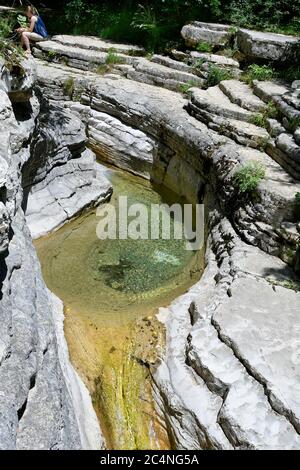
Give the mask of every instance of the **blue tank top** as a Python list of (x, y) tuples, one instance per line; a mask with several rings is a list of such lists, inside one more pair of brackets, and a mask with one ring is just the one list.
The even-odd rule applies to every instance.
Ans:
[(38, 16), (37, 19), (36, 23), (35, 21), (34, 32), (38, 34), (44, 38), (46, 38), (48, 35), (45, 24), (40, 16)]

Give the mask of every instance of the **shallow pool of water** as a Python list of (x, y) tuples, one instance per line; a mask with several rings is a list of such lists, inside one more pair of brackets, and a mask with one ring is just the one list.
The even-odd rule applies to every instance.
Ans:
[[(148, 380), (148, 370), (140, 364), (147, 361), (152, 366), (163, 352), (165, 331), (153, 315), (160, 306), (166, 306), (175, 298), (184, 292), (199, 279), (201, 271), (201, 253), (185, 250), (185, 240), (98, 240), (95, 230), (99, 221), (95, 210), (90, 210), (52, 234), (35, 242), (45, 280), (49, 288), (64, 301), (66, 315), (65, 330), (72, 361), (90, 389), (109, 448), (124, 449), (153, 449), (169, 447), (167, 432), (157, 418), (151, 398), (151, 385)], [(173, 198), (169, 195), (164, 197), (154, 190), (149, 182), (116, 170), (106, 169), (106, 174), (113, 186), (114, 192), (110, 203), (118, 208), (118, 197), (127, 195), (129, 205), (133, 203), (144, 203), (149, 209), (151, 204), (159, 204)]]

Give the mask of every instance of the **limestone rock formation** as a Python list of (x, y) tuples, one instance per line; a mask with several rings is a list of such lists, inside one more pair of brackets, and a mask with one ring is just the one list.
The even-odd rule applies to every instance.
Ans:
[[(299, 38), (286, 35), (262, 32), (248, 30), (246, 29), (240, 29), (237, 34), (237, 44), (242, 53), (244, 53), (247, 58), (252, 59), (260, 59), (283, 62), (288, 61), (290, 55), (298, 61), (300, 60), (299, 58), (300, 44)], [(297, 47), (298, 53), (292, 51)]]
[[(27, 75), (17, 76), (9, 76), (8, 72), (2, 69), (1, 76), (6, 78), (1, 82), (0, 103), (1, 136), (0, 157), (1, 205), (0, 240), (1, 286), (0, 303), (1, 322), (0, 330), (0, 449), (66, 449), (99, 448), (104, 444), (87, 390), (70, 364), (63, 335), (63, 319), (60, 309), (48, 291), (42, 278), (40, 267), (26, 222), (23, 209), (22, 167), (30, 160), (30, 150), (29, 143), (37, 128), (39, 108), (31, 88), (35, 78), (29, 76), (30, 62), (28, 61)], [(13, 108), (6, 92), (15, 100)]]
[(188, 25), (185, 25), (182, 29), (181, 34), (187, 45), (188, 46), (197, 46), (201, 42), (205, 42), (214, 46), (224, 46), (228, 45), (232, 35), (229, 25), (215, 24), (195, 21)]
[[(21, 120), (7, 98), (8, 89), (2, 88), (0, 117), (5, 123), (0, 144), (1, 192), (0, 250), (2, 258), (2, 287), (4, 319), (0, 336), (0, 383), (8, 387), (0, 394), (2, 447), (81, 448), (84, 442), (94, 447), (97, 431), (89, 400), (69, 364), (62, 331), (62, 304), (45, 289), (24, 217), (23, 208), (33, 234), (38, 235), (59, 226), (88, 204), (96, 203), (110, 196), (111, 187), (99, 176), (93, 154), (85, 148), (86, 138), (94, 152), (108, 163), (151, 179), (193, 202), (204, 201), (207, 233), (206, 268), (203, 277), (190, 291), (159, 312), (159, 318), (166, 326), (166, 352), (152, 372), (155, 399), (174, 446), (179, 449), (300, 449), (299, 330), (299, 257), (299, 203), (295, 195), (300, 192), (299, 171), (299, 81), (291, 85), (269, 82), (255, 82), (253, 89), (235, 78), (206, 89), (201, 89), (206, 64), (218, 63), (223, 67), (238, 70), (238, 63), (212, 53), (199, 58), (194, 54), (173, 52), (172, 58), (160, 56), (144, 59), (142, 50), (115, 44), (115, 54), (124, 56), (120, 63), (108, 64), (112, 47), (99, 39), (58, 36), (35, 47), (37, 74), (36, 94), (31, 95), (31, 114)], [(210, 42), (217, 49), (234, 39), (230, 27), (193, 23), (191, 31), (192, 40)], [(253, 194), (241, 194), (235, 179), (236, 171), (254, 160), (263, 166), (266, 172)], [(83, 392), (87, 419), (83, 420), (76, 405)], [(275, 116), (266, 116), (270, 100), (279, 113)], [(188, 96), (178, 92), (182, 84), (191, 86)], [(41, 424), (41, 414), (46, 414), (47, 420)], [(93, 429), (92, 435), (86, 436), (90, 425)], [(56, 421), (58, 405), (62, 411)], [(98, 66), (109, 66), (104, 72)], [(200, 58), (201, 67), (194, 66)], [(188, 39), (189, 28), (184, 29)]]

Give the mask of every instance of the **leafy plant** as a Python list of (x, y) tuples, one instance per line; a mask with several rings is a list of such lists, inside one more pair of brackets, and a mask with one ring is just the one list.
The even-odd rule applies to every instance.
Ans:
[(117, 56), (116, 49), (112, 48), (111, 47), (108, 51), (105, 62), (107, 66), (108, 65), (111, 65), (124, 62), (124, 59), (118, 55)]
[(271, 80), (275, 77), (275, 72), (273, 68), (267, 65), (265, 65), (251, 64), (248, 68), (246, 74), (244, 74), (243, 78), (247, 83), (252, 84), (253, 80), (266, 81)]
[(71, 98), (72, 98), (74, 92), (74, 88), (75, 84), (74, 83), (74, 79), (70, 77), (71, 78), (66, 79), (63, 84), (63, 89), (66, 94)]
[(210, 64), (209, 67), (208, 74), (206, 80), (206, 86), (208, 87), (218, 85), (221, 81), (226, 80), (233, 78), (233, 76), (231, 72), (227, 70), (217, 66), (213, 64)]
[(52, 50), (49, 50), (47, 53), (48, 57), (51, 59), (55, 59), (57, 56), (58, 55), (56, 51)]
[(0, 18), (0, 38), (7, 38), (11, 34), (12, 28), (12, 23), (9, 19), (5, 18)]
[(295, 199), (298, 204), (300, 204), (300, 192), (297, 192), (295, 195)]
[(21, 27), (25, 27), (23, 28), (27, 27), (27, 20), (26, 16), (25, 16), (21, 14), (20, 13), (17, 17), (17, 22), (20, 26)]
[(254, 115), (250, 118), (249, 122), (259, 127), (266, 128), (268, 127), (268, 119), (276, 119), (278, 116), (278, 111), (276, 107), (272, 101), (270, 101), (267, 105), (267, 107), (260, 113), (258, 113)]
[(244, 165), (234, 173), (234, 183), (240, 193), (250, 193), (254, 192), (257, 188), (259, 183), (265, 176), (265, 167), (260, 163), (256, 161), (250, 161)]
[(190, 88), (198, 86), (197, 82), (192, 80), (188, 82), (179, 86), (179, 91), (184, 94), (187, 94)]
[(67, 21), (72, 24), (75, 25), (79, 24), (84, 18), (84, 16), (87, 6), (85, 1), (83, 0), (72, 0), (67, 3), (65, 11), (65, 16)]
[(135, 29), (141, 30), (146, 33), (147, 37), (148, 46), (148, 50), (154, 50), (158, 44), (161, 32), (161, 26), (152, 7), (148, 5), (144, 6), (145, 5), (138, 5), (138, 8), (132, 19), (131, 26)]
[(23, 49), (19, 46), (13, 43), (11, 40), (7, 39), (0, 38), (0, 57), (3, 58), (4, 62), (6, 68), (11, 71), (14, 69), (16, 71), (18, 68), (18, 72), (22, 77), (25, 73), (25, 71), (22, 62), (24, 60), (25, 56)]
[(289, 130), (293, 133), (295, 132), (298, 127), (300, 127), (300, 117), (298, 116), (291, 118), (288, 120), (288, 124)]
[(212, 45), (204, 41), (202, 41), (197, 44), (196, 49), (199, 52), (208, 53), (212, 52)]
[(292, 82), (296, 80), (300, 80), (300, 66), (292, 66), (280, 71), (279, 72), (279, 78), (281, 78), (286, 81)]
[(99, 75), (103, 75), (108, 72), (109, 72), (110, 68), (107, 64), (102, 64), (97, 67), (96, 73)]
[(200, 58), (198, 59), (194, 62), (193, 67), (196, 69), (201, 69), (203, 64), (206, 62), (207, 62), (205, 58)]

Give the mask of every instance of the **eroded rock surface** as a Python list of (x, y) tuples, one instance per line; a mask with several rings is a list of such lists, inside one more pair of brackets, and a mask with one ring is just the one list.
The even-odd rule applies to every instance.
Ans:
[[(0, 337), (0, 449), (67, 449), (100, 448), (104, 444), (87, 390), (70, 364), (63, 335), (63, 317), (60, 309), (48, 291), (42, 278), (40, 267), (25, 219), (23, 208), (22, 167), (31, 159), (29, 142), (37, 131), (37, 123), (40, 109), (32, 89), (34, 78), (29, 76), (11, 77), (2, 69), (1, 76), (8, 78), (2, 85), (0, 95), (1, 143), (0, 150), (1, 212), (0, 248), (1, 277), (0, 310), (1, 314)], [(7, 83), (14, 83), (13, 92), (14, 108), (11, 103), (6, 92), (11, 96), (11, 88), (7, 88)], [(16, 83), (20, 84), (19, 92)], [(15, 99), (16, 93), (20, 98)]]
[[(27, 216), (29, 221), (42, 220), (47, 225), (46, 216), (41, 218), (46, 200), (53, 212), (50, 229), (58, 226), (80, 209), (79, 199), (86, 203), (85, 196), (96, 202), (108, 196), (110, 188), (101, 181), (102, 192), (97, 191), (93, 156), (85, 150), (85, 131), (92, 149), (105, 161), (153, 180), (194, 202), (205, 201), (208, 238), (206, 254), (207, 267), (200, 282), (166, 309), (161, 309), (159, 318), (166, 326), (167, 350), (158, 367), (152, 368), (155, 398), (174, 447), (181, 449), (299, 449), (299, 320), (299, 281), (292, 269), (299, 272), (299, 205), (294, 195), (299, 192), (299, 128), (297, 119), (299, 111), (299, 82), (289, 86), (279, 83), (255, 82), (253, 89), (236, 79), (228, 80), (206, 90), (200, 88), (210, 63), (217, 63), (226, 68), (238, 69), (238, 64), (215, 54), (203, 57), (174, 51), (173, 59), (155, 56), (150, 60), (140, 57), (142, 51), (125, 49), (115, 44), (116, 53), (126, 57), (104, 70), (98, 66), (108, 66), (110, 47), (94, 37), (89, 40), (64, 36), (40, 44), (34, 53), (46, 61), (37, 60), (37, 91), (43, 96), (52, 112), (64, 117), (57, 135), (47, 135), (49, 157), (43, 160), (43, 139), (30, 128), (34, 137), (31, 154), (22, 152), (23, 182), (28, 191)], [(237, 191), (234, 181), (235, 171), (252, 160), (265, 166), (265, 176), (259, 184), (255, 196), (243, 198)], [(207, 41), (216, 49), (231, 42), (234, 34), (227, 26), (192, 24), (193, 41)], [(80, 447), (82, 438), (72, 425), (75, 414), (71, 406), (67, 412), (69, 421), (59, 447)], [(0, 207), (2, 218), (0, 230), (2, 252), (11, 243), (10, 206), (4, 201)], [(3, 100), (2, 115), (13, 130), (16, 124), (8, 102)], [(271, 100), (279, 114), (259, 122), (256, 115), (266, 113)], [(187, 97), (180, 94), (180, 86), (192, 84), (189, 80), (196, 80)], [(8, 171), (7, 165), (0, 160), (4, 182)], [(46, 429), (43, 447), (49, 445), (49, 429)], [(10, 137), (4, 132), (2, 143)], [(199, 59), (202, 66), (194, 66)], [(72, 125), (67, 119), (72, 114)], [(24, 443), (29, 442), (25, 432)]]

